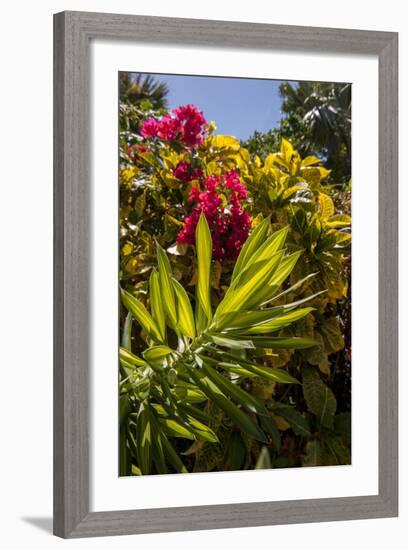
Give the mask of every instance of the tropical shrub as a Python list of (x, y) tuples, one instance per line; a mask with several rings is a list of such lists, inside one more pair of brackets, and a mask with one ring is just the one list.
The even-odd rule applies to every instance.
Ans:
[(280, 85), (279, 89), (282, 100), (281, 108), (283, 115), (279, 127), (264, 133), (257, 131), (243, 144), (252, 152), (264, 156), (278, 149), (282, 137), (296, 144), (298, 149), (303, 156), (316, 155), (325, 159), (326, 167), (330, 168), (333, 182), (342, 186), (347, 185), (351, 177), (351, 84), (312, 82), (304, 81), (296, 83), (290, 82), (285, 82)]
[[(149, 101), (136, 105), (120, 104), (120, 278), (122, 290), (121, 327), (121, 475), (171, 471), (201, 471), (350, 463), (350, 237), (349, 191), (339, 193), (322, 161), (313, 155), (302, 158), (289, 141), (282, 139), (277, 151), (261, 156), (250, 152), (231, 136), (215, 135), (215, 123), (209, 123), (193, 105), (170, 112), (153, 110)], [(277, 294), (264, 282), (290, 261)], [(241, 325), (225, 306), (226, 300), (242, 291), (235, 303)], [(252, 287), (267, 294), (251, 304)], [(253, 280), (261, 271), (266, 279), (258, 288)], [(214, 325), (222, 312), (228, 324)], [(250, 266), (246, 262), (257, 253), (259, 259)], [(280, 242), (276, 250), (266, 248), (273, 242)], [(280, 321), (269, 315), (273, 309)], [(249, 247), (252, 253), (243, 261)]]
[[(311, 348), (316, 342), (307, 338), (273, 336), (281, 329), (308, 315), (314, 309), (297, 307), (313, 297), (280, 306), (270, 305), (278, 298), (281, 286), (293, 269), (301, 253), (297, 252), (287, 255), (284, 246), (287, 233), (286, 228), (267, 237), (270, 219), (264, 220), (246, 241), (236, 262), (230, 286), (213, 313), (210, 294), (212, 243), (211, 233), (205, 215), (201, 213), (196, 232), (197, 272), (195, 315), (187, 292), (173, 276), (167, 255), (159, 245), (157, 249), (158, 270), (151, 273), (149, 284), (150, 314), (142, 302), (126, 291), (122, 291), (122, 302), (130, 314), (127, 331), (131, 328), (132, 316), (140, 326), (147, 346), (142, 353), (143, 359), (131, 353), (129, 342), (119, 350), (122, 370), (121, 393), (122, 406), (128, 411), (124, 435), (142, 474), (151, 473), (153, 464), (157, 473), (167, 473), (167, 462), (179, 471), (186, 470), (182, 462), (174, 460), (175, 451), (167, 436), (172, 436), (213, 443), (219, 442), (217, 435), (205, 422), (211, 420), (205, 411), (194, 405), (195, 401), (206, 400), (223, 411), (226, 417), (246, 435), (264, 443), (272, 442), (277, 445), (278, 429), (264, 403), (243, 388), (244, 384), (258, 378), (283, 384), (300, 383), (284, 370), (261, 365), (256, 361), (270, 350)], [(246, 413), (253, 413), (260, 416), (259, 423)], [(271, 434), (269, 440), (263, 430)], [(189, 399), (189, 388), (194, 397)]]

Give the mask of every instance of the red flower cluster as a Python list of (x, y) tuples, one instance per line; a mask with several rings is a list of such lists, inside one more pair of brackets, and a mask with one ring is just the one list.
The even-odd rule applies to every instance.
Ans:
[[(241, 202), (247, 199), (248, 193), (245, 185), (240, 182), (238, 174), (235, 170), (231, 170), (224, 176), (209, 176), (202, 183), (202, 190), (195, 186), (191, 188), (188, 201), (196, 203), (190, 215), (185, 218), (183, 229), (178, 233), (177, 243), (195, 244), (195, 231), (201, 213), (204, 213), (211, 231), (213, 244), (213, 254), (219, 261), (236, 259), (243, 244), (247, 238), (251, 224), (248, 212), (243, 210)], [(223, 207), (221, 194), (227, 197), (228, 204)]]
[(186, 183), (191, 181), (194, 179), (199, 179), (202, 175), (202, 170), (199, 168), (193, 168), (191, 164), (187, 161), (183, 161), (178, 163), (178, 165), (172, 171), (173, 175), (178, 179)]
[(148, 147), (138, 144), (133, 145), (129, 144), (127, 146), (127, 153), (130, 158), (135, 162), (138, 158), (140, 153), (144, 153), (149, 151)]
[(150, 138), (158, 137), (164, 140), (179, 140), (185, 143), (189, 147), (195, 147), (201, 144), (206, 131), (206, 121), (202, 112), (197, 109), (194, 105), (185, 105), (177, 108), (164, 116), (159, 120), (152, 118), (143, 121), (140, 132), (143, 137)]

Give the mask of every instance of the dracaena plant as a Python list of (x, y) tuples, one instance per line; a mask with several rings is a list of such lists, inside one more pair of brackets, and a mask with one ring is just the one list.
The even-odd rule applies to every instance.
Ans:
[[(223, 415), (247, 436), (267, 444), (276, 432), (272, 417), (262, 401), (244, 389), (244, 382), (251, 379), (263, 379), (283, 384), (299, 384), (298, 380), (283, 369), (272, 368), (258, 362), (262, 356), (281, 349), (300, 349), (314, 346), (315, 342), (309, 338), (277, 336), (277, 332), (306, 316), (313, 308), (300, 306), (315, 296), (280, 306), (282, 295), (291, 292), (301, 281), (284, 290), (280, 288), (292, 271), (301, 252), (287, 254), (285, 247), (287, 227), (268, 235), (271, 222), (267, 218), (255, 228), (241, 250), (233, 271), (229, 288), (216, 308), (212, 306), (210, 292), (212, 241), (206, 218), (201, 214), (196, 230), (197, 277), (194, 300), (173, 276), (166, 252), (157, 244), (157, 271), (152, 272), (149, 283), (149, 311), (138, 298), (125, 291), (121, 291), (122, 302), (128, 311), (120, 355), (121, 373), (120, 392), (121, 416), (122, 474), (128, 474), (133, 461), (133, 473), (144, 474), (187, 470), (173, 442), (180, 438), (217, 443), (217, 435), (211, 427), (211, 418), (204, 404), (209, 403), (222, 411)], [(140, 357), (131, 352), (130, 337), (132, 319), (141, 327), (146, 346)]]

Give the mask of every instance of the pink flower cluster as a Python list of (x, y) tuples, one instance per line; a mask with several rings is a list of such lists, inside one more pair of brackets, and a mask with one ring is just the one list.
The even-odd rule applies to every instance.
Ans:
[[(188, 201), (195, 204), (191, 214), (185, 218), (183, 229), (178, 233), (177, 243), (195, 244), (195, 231), (201, 213), (204, 213), (211, 231), (212, 236), (214, 257), (220, 261), (236, 259), (242, 246), (247, 238), (251, 225), (249, 214), (242, 206), (242, 202), (248, 199), (248, 193), (245, 185), (240, 182), (238, 174), (234, 169), (223, 176), (209, 176), (202, 182), (201, 187), (193, 186), (190, 191)], [(227, 205), (223, 206), (221, 194), (227, 197)]]
[(202, 175), (202, 170), (199, 168), (194, 168), (189, 162), (185, 161), (181, 161), (172, 171), (173, 175), (182, 182), (187, 183), (195, 179), (199, 179)]
[(172, 110), (171, 113), (166, 114), (161, 119), (151, 118), (143, 121), (140, 132), (143, 137), (150, 138), (158, 137), (164, 140), (178, 140), (185, 143), (189, 147), (195, 147), (201, 145), (206, 131), (206, 121), (202, 112), (198, 110), (196, 106), (192, 105), (185, 105)]
[(149, 151), (148, 147), (138, 144), (133, 145), (129, 144), (127, 146), (127, 154), (134, 162), (138, 158), (140, 153), (145, 153)]

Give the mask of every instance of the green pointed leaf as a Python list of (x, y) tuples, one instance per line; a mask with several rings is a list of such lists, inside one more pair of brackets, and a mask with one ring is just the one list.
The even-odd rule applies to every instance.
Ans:
[(267, 411), (264, 405), (260, 401), (237, 385), (234, 384), (228, 379), (216, 371), (214, 367), (217, 362), (213, 360), (209, 360), (206, 357), (204, 360), (203, 371), (221, 390), (225, 394), (238, 404), (243, 405), (248, 411), (264, 415), (268, 415)]
[[(194, 418), (199, 418), (199, 419), (207, 424), (211, 422), (213, 420), (212, 417), (207, 414), (207, 413), (195, 406), (185, 402), (180, 402), (178, 405), (180, 409), (181, 409), (190, 416), (194, 416)], [(207, 400), (207, 396), (205, 396), (206, 401)]]
[(268, 217), (259, 224), (253, 230), (245, 242), (236, 261), (231, 279), (231, 284), (237, 276), (237, 275), (241, 273), (245, 268), (250, 259), (255, 252), (264, 243), (270, 224), (270, 217)]
[(264, 259), (264, 260), (252, 263), (239, 273), (232, 284), (228, 287), (227, 293), (231, 294), (245, 284), (251, 281), (254, 276), (256, 276), (259, 271), (267, 265), (269, 259)]
[(325, 193), (319, 192), (318, 196), (318, 200), (319, 212), (320, 216), (323, 220), (327, 220), (329, 218), (334, 215), (335, 208), (332, 200), (330, 196)]
[(297, 379), (290, 375), (285, 370), (269, 367), (261, 366), (241, 358), (238, 358), (231, 354), (226, 352), (217, 352), (217, 355), (228, 360), (226, 363), (220, 361), (219, 365), (225, 368), (229, 368), (236, 365), (252, 373), (257, 376), (281, 383), (286, 383), (301, 384)]
[(174, 329), (177, 325), (177, 315), (175, 297), (174, 287), (172, 283), (172, 276), (170, 263), (167, 255), (163, 249), (157, 243), (157, 254), (159, 274), (160, 289), (160, 293), (164, 309), (167, 315), (170, 326)]
[(198, 369), (192, 369), (191, 374), (192, 377), (206, 395), (216, 403), (231, 419), (234, 422), (247, 434), (262, 442), (267, 443), (265, 435), (256, 423), (241, 410), (232, 403), (217, 386), (207, 377), (198, 371)]
[(308, 156), (303, 159), (301, 163), (302, 168), (305, 167), (316, 165), (321, 163), (321, 160), (315, 156), (311, 155), (313, 156)]
[(252, 264), (259, 261), (268, 260), (273, 254), (282, 249), (285, 243), (289, 228), (287, 225), (286, 227), (274, 232), (259, 248), (251, 257), (248, 265)]
[(232, 291), (228, 291), (216, 310), (216, 315), (217, 323), (222, 326), (220, 322), (221, 316), (231, 312), (241, 311), (245, 309), (251, 309), (249, 304), (258, 302), (258, 297), (270, 279), (272, 274), (281, 262), (284, 252), (280, 250), (274, 254), (264, 266), (258, 270), (250, 280), (241, 286)]
[(202, 333), (207, 327), (208, 325), (208, 319), (205, 313), (198, 300), (197, 293), (197, 288), (196, 291), (196, 300), (195, 309), (196, 329), (198, 334)]
[[(317, 346), (319, 344), (314, 340), (309, 338), (301, 337), (271, 337), (265, 336), (251, 335), (251, 340), (256, 348), (271, 349), (305, 349), (311, 347)], [(230, 340), (234, 338), (234, 333), (229, 333)]]
[(323, 441), (328, 457), (328, 463), (331, 465), (347, 465), (351, 464), (351, 456), (350, 449), (346, 445), (343, 439), (339, 436), (334, 435), (326, 433), (324, 436)]
[(315, 309), (310, 307), (297, 310), (275, 318), (265, 323), (261, 323), (242, 332), (246, 334), (264, 334), (274, 332), (286, 327), (308, 315), (308, 314)]
[(305, 367), (302, 369), (303, 385), (303, 392), (309, 411), (316, 415), (321, 426), (331, 429), (333, 428), (333, 423), (337, 405), (336, 399), (333, 393), (322, 380), (316, 368), (312, 367)]
[(166, 434), (172, 437), (181, 437), (186, 439), (195, 440), (196, 438), (193, 432), (190, 431), (185, 427), (173, 419), (159, 417), (158, 420), (159, 423), (163, 428)]
[(152, 449), (152, 430), (149, 406), (145, 403), (141, 403), (140, 406), (137, 421), (137, 448), (139, 464), (142, 474), (147, 474), (151, 473)]
[(130, 312), (129, 311), (125, 319), (122, 336), (121, 343), (122, 347), (130, 351), (131, 349), (131, 340), (132, 320), (133, 320), (132, 316)]
[(237, 375), (242, 378), (255, 378), (259, 375), (257, 375), (240, 365), (232, 363), (221, 362), (220, 361), (219, 366), (232, 373)]
[(303, 251), (298, 251), (283, 258), (278, 270), (274, 274), (269, 282), (269, 286), (275, 289), (279, 288), (284, 281), (285, 281), (292, 271), (296, 264), (299, 258)]
[(229, 437), (226, 452), (226, 458), (224, 468), (231, 471), (238, 470), (242, 470), (244, 466), (247, 453), (245, 443), (240, 433), (236, 431), (232, 431)]
[(133, 421), (129, 421), (128, 426), (127, 436), (127, 440), (131, 454), (136, 460), (138, 460), (138, 456), (136, 438), (136, 425)]
[(166, 320), (165, 313), (163, 305), (163, 300), (161, 296), (160, 291), (159, 274), (154, 270), (151, 275), (149, 283), (150, 297), (150, 308), (152, 313), (152, 317), (156, 323), (160, 333), (163, 343), (166, 339)]
[(261, 334), (275, 331), (287, 326), (304, 317), (315, 309), (310, 307), (297, 310), (294, 312), (289, 312), (282, 315), (280, 311), (272, 308), (265, 310), (240, 312), (235, 315), (230, 313), (230, 319), (225, 321), (226, 326), (224, 331), (227, 335), (231, 331), (238, 331), (243, 334)]
[(271, 469), (272, 467), (269, 452), (267, 448), (268, 447), (263, 446), (257, 460), (255, 467), (255, 469)]
[[(285, 305), (274, 306), (266, 309), (266, 311), (275, 312), (276, 316), (280, 315), (293, 310), (299, 306), (304, 304), (327, 292), (327, 290), (323, 290), (318, 292), (304, 298), (291, 303), (283, 304)], [(278, 297), (274, 297), (273, 300), (274, 300)], [(264, 305), (266, 304), (261, 304)]]
[(249, 301), (248, 304), (248, 310), (266, 303), (273, 297), (290, 274), (303, 251), (298, 251), (294, 253), (282, 258), (278, 268), (273, 272), (268, 284), (263, 285), (255, 300)]
[(245, 349), (255, 349), (255, 347), (251, 340), (237, 339), (233, 339), (226, 337), (222, 335), (211, 334), (207, 336), (207, 340), (216, 344), (220, 346), (225, 347), (232, 349), (238, 350)]
[[(232, 292), (254, 278), (261, 269), (268, 264), (268, 262), (275, 253), (281, 250), (285, 242), (288, 231), (288, 227), (286, 227), (274, 233), (256, 250), (248, 260), (245, 266), (240, 272), (237, 271), (235, 280), (231, 285), (227, 293), (227, 294)], [(271, 276), (274, 271), (271, 271)]]
[(162, 437), (163, 433), (156, 428), (155, 431), (155, 437), (153, 441), (153, 450), (154, 448), (153, 456), (153, 460), (156, 466), (157, 472), (160, 474), (168, 474), (168, 469), (166, 465), (166, 462), (164, 450)]
[(119, 422), (120, 426), (121, 426), (128, 416), (130, 411), (130, 406), (129, 399), (127, 395), (121, 395), (119, 399)]
[(177, 398), (188, 403), (199, 403), (205, 401), (207, 398), (195, 385), (186, 383), (181, 381), (178, 381), (172, 390), (176, 393)]
[(158, 346), (153, 346), (149, 348), (145, 351), (143, 353), (144, 358), (149, 362), (154, 363), (160, 362), (175, 351), (165, 345), (156, 345)]
[(213, 430), (195, 418), (188, 414), (186, 420), (194, 434), (197, 436), (197, 439), (210, 442), (211, 443), (219, 443), (219, 439)]
[(142, 367), (147, 366), (147, 362), (138, 357), (126, 349), (120, 346), (120, 362), (122, 366), (133, 369), (136, 367)]
[(124, 305), (141, 326), (150, 338), (158, 342), (162, 341), (160, 332), (156, 324), (151, 316), (145, 307), (138, 299), (134, 297), (126, 291), (122, 290), (121, 295), (122, 301)]
[(129, 450), (127, 444), (128, 438), (128, 434), (127, 425), (125, 424), (120, 428), (119, 441), (119, 476), (127, 476), (131, 474), (131, 459)]
[(172, 278), (177, 300), (177, 308), (178, 324), (182, 334), (194, 339), (196, 334), (195, 327), (194, 317), (192, 307), (187, 293), (183, 287), (178, 281)]
[(202, 314), (204, 314), (205, 320), (204, 328), (208, 325), (212, 318), (212, 311), (210, 293), (211, 264), (212, 252), (212, 240), (210, 231), (205, 216), (201, 214), (196, 230), (197, 271), (197, 284), (196, 288), (197, 296), (197, 301), (201, 309), (201, 317), (198, 321), (198, 326), (202, 324)]
[(326, 220), (326, 225), (330, 227), (343, 227), (348, 226), (350, 225), (352, 220), (351, 217), (345, 214), (339, 214), (332, 216)]
[[(292, 285), (283, 291), (276, 295), (275, 295), (270, 299), (268, 301), (261, 304), (262, 306), (265, 305), (270, 302), (275, 301), (283, 297), (283, 296), (296, 290), (301, 286), (307, 281), (312, 278), (314, 277), (319, 273), (315, 272), (317, 273), (312, 273), (303, 278)], [(321, 293), (326, 291), (319, 291), (321, 292), (315, 294), (317, 295)]]
[(168, 439), (165, 434), (161, 434), (162, 442), (165, 453), (166, 453), (166, 457), (168, 461), (175, 469), (177, 471), (181, 473), (187, 473), (188, 471), (185, 466)]
[(166, 463), (165, 453), (162, 438), (164, 435), (163, 431), (159, 425), (157, 417), (154, 410), (150, 410), (150, 419), (152, 427), (152, 459), (155, 465), (157, 473), (162, 474), (168, 474), (168, 469)]

